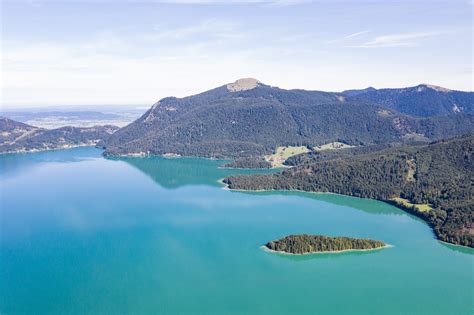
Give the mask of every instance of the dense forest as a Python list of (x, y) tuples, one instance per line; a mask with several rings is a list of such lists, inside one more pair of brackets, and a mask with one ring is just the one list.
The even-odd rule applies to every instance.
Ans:
[(331, 237), (320, 235), (312, 235), (305, 234), (301, 235), (290, 235), (278, 240), (268, 242), (265, 246), (270, 250), (294, 254), (302, 254), (322, 252), (344, 251), (351, 250), (367, 250), (381, 248), (387, 246), (384, 242), (375, 240), (344, 237)]
[(375, 152), (384, 150), (393, 147), (402, 145), (399, 143), (392, 144), (383, 144), (353, 147), (334, 150), (328, 150), (318, 151), (312, 150), (311, 152), (300, 154), (293, 156), (289, 157), (283, 164), (286, 166), (296, 166), (306, 164), (310, 164), (318, 162), (331, 160), (338, 159), (345, 159), (356, 156)]
[(371, 88), (363, 90), (353, 90), (342, 92), (350, 101), (360, 101), (372, 103), (411, 115), (424, 117), (433, 116), (446, 115), (463, 112), (466, 113), (474, 113), (474, 94), (470, 92), (456, 91), (425, 84), (421, 84), (417, 86), (408, 88), (380, 89), (379, 90)]
[(438, 238), (451, 243), (474, 247), (474, 200), (473, 196), (474, 170), (473, 163), (474, 135), (436, 142), (428, 145), (410, 146), (398, 146), (372, 153), (358, 155), (301, 165), (275, 174), (227, 177), (224, 181), (231, 189), (260, 190), (264, 189), (330, 192), (360, 197), (390, 201), (398, 196), (414, 204), (428, 204), (433, 210), (420, 212), (414, 207), (403, 207), (408, 211), (426, 220), (433, 228)]
[[(370, 101), (356, 99), (352, 100), (340, 93), (297, 90), (285, 90), (259, 83), (252, 89), (233, 91), (224, 86), (196, 95), (183, 98), (168, 97), (161, 100), (154, 105), (141, 117), (131, 124), (121, 129), (101, 144), (106, 150), (105, 155), (124, 155), (138, 153), (157, 155), (172, 153), (184, 156), (196, 156), (222, 158), (239, 158), (260, 156), (272, 153), (277, 146), (315, 146), (337, 141), (352, 145), (382, 144), (396, 142), (430, 141), (469, 133), (474, 130), (474, 116), (463, 111), (452, 115), (425, 117), (414, 117), (380, 105)], [(424, 98), (418, 102), (425, 104)], [(468, 98), (474, 94), (468, 92)]]
[(87, 128), (73, 127), (64, 127), (53, 129), (45, 129), (32, 126), (6, 118), (0, 117), (0, 153), (18, 152), (22, 152), (53, 149), (58, 149), (66, 147), (84, 145), (93, 145), (102, 140), (107, 138), (119, 128), (112, 126), (99, 126)]
[(246, 158), (242, 158), (234, 160), (223, 165), (222, 167), (227, 168), (232, 168), (253, 169), (265, 169), (272, 168), (272, 164), (261, 157), (250, 157)]

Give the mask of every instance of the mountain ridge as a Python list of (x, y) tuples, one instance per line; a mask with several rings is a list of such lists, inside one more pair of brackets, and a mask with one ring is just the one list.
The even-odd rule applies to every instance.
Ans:
[(118, 127), (109, 125), (90, 127), (62, 127), (54, 129), (46, 129), (33, 126), (7, 118), (0, 116), (0, 154), (7, 153), (13, 153), (37, 151), (68, 148), (78, 146), (95, 145), (100, 141), (108, 137), (119, 128)]
[(348, 99), (355, 101), (363, 101), (380, 105), (406, 114), (423, 117), (461, 113), (474, 113), (474, 93), (462, 91), (453, 90), (438, 86), (429, 84), (420, 84), (414, 87), (398, 88), (386, 88), (380, 89), (368, 88), (356, 93), (349, 91)]
[(297, 89), (287, 90), (267, 85), (255, 79), (242, 79), (248, 81), (240, 87), (242, 80), (234, 82), (230, 91), (228, 84), (194, 95), (181, 98), (169, 97), (161, 99), (136, 121), (121, 129), (101, 144), (105, 149), (105, 155), (126, 155), (131, 154), (154, 155), (173, 154), (190, 156), (219, 157), (230, 158), (261, 155), (271, 153), (277, 146), (298, 145), (319, 145), (336, 141), (357, 145), (404, 141), (411, 137), (421, 139), (425, 142), (472, 132), (474, 124), (472, 115), (463, 112), (447, 115), (428, 117), (418, 117), (399, 112), (389, 107), (376, 104), (365, 94), (374, 92), (372, 89), (346, 97), (341, 93), (318, 91), (309, 91)]

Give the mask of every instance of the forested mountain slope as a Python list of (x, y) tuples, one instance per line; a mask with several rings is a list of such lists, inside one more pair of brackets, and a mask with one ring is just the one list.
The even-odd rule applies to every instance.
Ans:
[(351, 90), (343, 92), (349, 101), (359, 101), (372, 103), (411, 115), (424, 117), (462, 113), (474, 113), (474, 93), (470, 92), (457, 91), (426, 84), (422, 84), (414, 87), (394, 89), (376, 89), (370, 88), (363, 90)]
[(63, 127), (55, 129), (49, 129), (39, 128), (32, 126), (6, 118), (0, 116), (0, 153), (36, 151), (54, 149), (58, 149), (84, 145), (94, 145), (100, 141), (105, 139), (118, 129), (116, 126), (99, 126), (87, 128), (71, 127)]
[(121, 129), (103, 143), (108, 155), (148, 154), (159, 155), (170, 153), (189, 156), (220, 157), (238, 157), (259, 156), (270, 153), (278, 146), (297, 145), (314, 146), (336, 141), (357, 145), (376, 144), (414, 139), (426, 141), (468, 133), (474, 130), (473, 115), (464, 114), (436, 117), (419, 118), (406, 115), (390, 109), (362, 101), (349, 101), (340, 93), (298, 90), (286, 90), (266, 85), (254, 79), (242, 79), (233, 83), (193, 96), (182, 98), (169, 97), (161, 100), (154, 105), (141, 117), (131, 124)]
[(400, 197), (413, 204), (425, 205), (426, 211), (420, 211), (418, 207), (404, 206), (407, 210), (426, 220), (433, 228), (439, 239), (449, 242), (474, 247), (474, 156), (474, 135), (425, 145), (394, 147), (378, 152), (301, 165), (275, 174), (227, 177), (224, 181), (231, 189), (259, 190), (266, 189), (330, 192), (348, 195), (389, 201)]

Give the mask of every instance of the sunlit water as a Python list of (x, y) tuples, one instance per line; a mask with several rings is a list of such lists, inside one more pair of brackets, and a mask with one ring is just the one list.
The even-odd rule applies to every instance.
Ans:
[[(0, 265), (0, 314), (444, 314), (473, 314), (474, 259), (473, 250), (439, 243), (426, 223), (382, 202), (335, 195), (288, 192), (256, 193), (233, 192), (223, 189), (218, 180), (228, 174), (252, 172), (217, 168), (223, 162), (201, 159), (130, 158), (124, 159), (106, 159), (94, 147), (16, 155), (0, 156), (1, 214)], [(373, 252), (292, 256), (267, 253), (260, 248), (265, 242), (293, 233), (309, 233), (371, 238), (385, 241), (394, 247)]]

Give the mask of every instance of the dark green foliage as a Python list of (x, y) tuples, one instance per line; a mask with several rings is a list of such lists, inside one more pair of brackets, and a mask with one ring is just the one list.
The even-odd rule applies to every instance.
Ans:
[(344, 237), (331, 237), (320, 235), (310, 235), (304, 234), (302, 235), (290, 235), (278, 240), (269, 242), (265, 245), (268, 249), (294, 254), (301, 254), (323, 252), (353, 250), (366, 250), (379, 248), (387, 246), (384, 242), (375, 240)]
[(310, 164), (318, 162), (331, 160), (338, 159), (343, 159), (347, 158), (379, 151), (395, 146), (395, 144), (381, 144), (377, 145), (361, 146), (356, 147), (334, 150), (314, 151), (293, 156), (287, 159), (283, 164), (287, 166), (296, 166), (306, 164)]
[(387, 200), (394, 197), (401, 197), (417, 204), (431, 204), (435, 209), (428, 212), (419, 212), (415, 209), (406, 208), (404, 209), (426, 220), (433, 228), (439, 239), (456, 244), (474, 247), (474, 202), (473, 193), (474, 171), (473, 163), (474, 135), (420, 146), (404, 146), (391, 148), (378, 152), (319, 162), (299, 166), (274, 174), (228, 177), (224, 181), (230, 188), (256, 190), (266, 189), (316, 191), (337, 193), (360, 197)]
[(53, 149), (57, 149), (69, 146), (86, 145), (90, 145), (107, 138), (119, 128), (112, 126), (99, 126), (87, 128), (73, 127), (63, 127), (55, 129), (45, 129), (35, 127), (8, 119), (0, 117), (0, 131), (2, 135), (0, 138), (0, 153)]
[(162, 99), (136, 121), (118, 131), (104, 143), (107, 155), (118, 155), (134, 153), (142, 153), (156, 155), (174, 153), (186, 156), (196, 156), (226, 158), (236, 158), (260, 156), (271, 153), (278, 146), (298, 146), (303, 145), (314, 146), (336, 141), (357, 145), (379, 144), (404, 141), (409, 135), (414, 135), (426, 141), (470, 133), (474, 128), (474, 121), (472, 116), (465, 114), (454, 115), (432, 118), (416, 118), (369, 103), (358, 101), (344, 101), (340, 93), (297, 90), (285, 90), (261, 84), (254, 89), (232, 93), (224, 86), (196, 95), (179, 99), (173, 97)]
[(232, 161), (223, 165), (224, 168), (232, 168), (253, 169), (267, 169), (272, 167), (272, 164), (264, 159), (260, 157), (254, 157), (256, 158), (251, 157), (249, 158), (243, 158)]
[(368, 102), (392, 109), (410, 115), (427, 117), (429, 116), (446, 115), (460, 113), (474, 113), (474, 93), (470, 92), (454, 91), (422, 84), (415, 87), (394, 89), (382, 89), (378, 90), (371, 88), (363, 90), (352, 90), (343, 92), (347, 99), (353, 101), (357, 101)]

